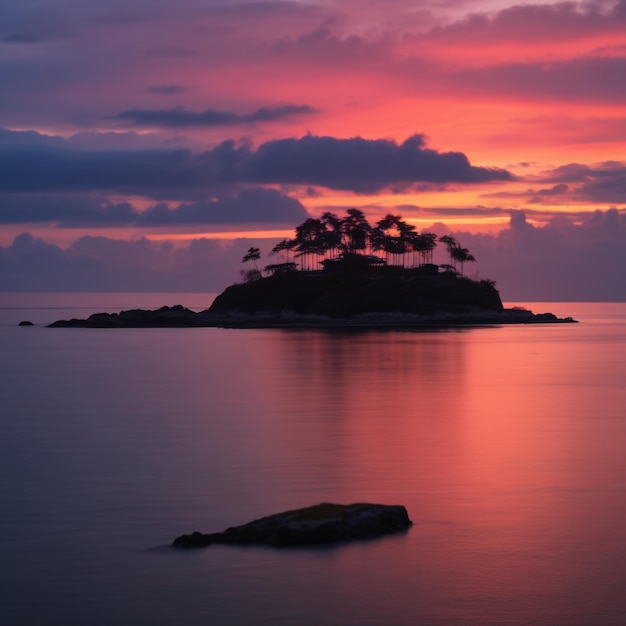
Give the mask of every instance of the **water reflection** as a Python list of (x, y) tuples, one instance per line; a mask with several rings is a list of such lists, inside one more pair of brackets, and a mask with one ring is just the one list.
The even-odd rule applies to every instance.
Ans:
[(429, 489), (436, 487), (441, 471), (433, 472), (432, 458), (442, 456), (447, 460), (447, 471), (455, 471), (463, 431), (457, 427), (463, 417), (462, 405), (466, 377), (463, 340), (460, 333), (432, 333), (426, 334), (391, 332), (336, 333), (312, 332), (285, 332), (273, 338), (272, 349), (263, 359), (263, 405), (271, 417), (271, 428), (280, 429), (275, 451), (278, 456), (293, 455), (290, 462), (302, 470), (316, 468), (311, 480), (319, 482), (323, 474), (325, 486), (334, 492), (340, 490), (361, 497), (366, 494), (386, 500), (394, 497), (393, 485), (402, 484), (413, 473), (417, 473), (422, 483), (425, 476), (431, 476)]
[[(365, 499), (405, 503), (419, 526), (410, 534), (402, 575), (416, 578), (427, 592), (415, 595), (411, 610), (430, 621), (446, 613), (445, 623), (500, 623), (512, 602), (519, 613), (519, 624), (544, 614), (546, 623), (584, 623), (592, 610), (585, 603), (599, 602), (607, 616), (619, 605), (615, 580), (626, 580), (623, 562), (605, 555), (626, 553), (619, 520), (625, 514), (626, 464), (620, 451), (626, 438), (626, 425), (620, 412), (625, 399), (623, 387), (615, 384), (615, 376), (623, 372), (623, 338), (613, 338), (614, 350), (604, 348), (602, 332), (594, 344), (576, 337), (577, 327), (525, 327), (441, 333), (373, 333), (279, 332), (267, 343), (260, 335), (258, 359), (264, 364), (259, 388), (266, 434), (274, 440), (267, 450), (278, 487), (305, 494), (308, 501)], [(358, 576), (361, 589), (379, 583), (384, 572), (398, 583), (394, 570), (377, 561), (380, 574), (371, 582)], [(347, 568), (354, 574), (359, 558), (373, 558), (357, 551)], [(342, 588), (347, 597), (355, 597), (354, 581)], [(595, 560), (595, 549), (604, 556)]]
[[(432, 333), (161, 329), (130, 331), (4, 329), (0, 384), (5, 411), (0, 421), (6, 512), (0, 521), (10, 585), (8, 623), (171, 624), (253, 624), (353, 625), (618, 624), (623, 617), (626, 576), (626, 458), (623, 453), (626, 436), (626, 331), (624, 323), (596, 312), (592, 321), (575, 326), (515, 327)], [(326, 500), (345, 502), (363, 500), (405, 504), (416, 526), (403, 536), (331, 550), (311, 552), (219, 548), (192, 554), (147, 551), (183, 532), (220, 530), (264, 514)]]

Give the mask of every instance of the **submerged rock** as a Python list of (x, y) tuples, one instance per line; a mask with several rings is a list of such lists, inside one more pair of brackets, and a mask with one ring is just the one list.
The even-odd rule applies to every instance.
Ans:
[(222, 532), (207, 534), (195, 532), (177, 537), (172, 545), (179, 548), (190, 548), (203, 547), (213, 544), (255, 544), (282, 547), (327, 544), (369, 539), (406, 530), (413, 525), (404, 506), (357, 503), (345, 505), (328, 503), (323, 503), (309, 507), (280, 513), (259, 519), (237, 527), (231, 527)]
[(19, 322), (18, 326), (32, 326), (34, 325), (31, 321), (25, 320), (20, 322)]

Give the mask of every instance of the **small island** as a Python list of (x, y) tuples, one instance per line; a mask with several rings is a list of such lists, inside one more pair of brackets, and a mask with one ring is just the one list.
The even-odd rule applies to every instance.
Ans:
[[(387, 215), (372, 227), (359, 209), (350, 209), (343, 218), (328, 212), (318, 219), (310, 218), (297, 227), (293, 239), (280, 241), (271, 252), (283, 256), (282, 260), (259, 269), (260, 249), (251, 246), (243, 258), (243, 263), (252, 263), (253, 267), (242, 272), (242, 282), (226, 288), (206, 311), (194, 312), (179, 305), (151, 311), (134, 310), (111, 314), (97, 313), (84, 320), (62, 320), (52, 323), (52, 327), (213, 327), (236, 328), (341, 327), (427, 327), (574, 322), (573, 318), (558, 318), (550, 313), (536, 314), (524, 309), (505, 309), (493, 281), (470, 279), (464, 275), (465, 264), (476, 260), (454, 237), (425, 232), (419, 233), (399, 216)], [(440, 266), (433, 263), (433, 252), (438, 243), (444, 244), (449, 262)]]
[(317, 505), (267, 516), (240, 526), (231, 527), (222, 532), (207, 534), (195, 532), (177, 537), (171, 545), (178, 548), (197, 548), (217, 544), (244, 545), (264, 545), (276, 547), (291, 547), (341, 543), (359, 540), (367, 540), (408, 530), (412, 525), (405, 507), (400, 505), (388, 505), (361, 503), (345, 505), (329, 503), (322, 503)]

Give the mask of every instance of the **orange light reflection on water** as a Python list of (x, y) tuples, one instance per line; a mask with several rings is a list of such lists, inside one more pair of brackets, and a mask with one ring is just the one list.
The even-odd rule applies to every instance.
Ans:
[[(626, 436), (626, 425), (617, 419), (619, 397), (607, 397), (602, 386), (585, 384), (600, 353), (575, 340), (583, 325), (516, 327), (430, 333), (327, 333), (310, 331), (276, 334), (272, 350), (255, 356), (261, 382), (258, 401), (274, 416), (264, 441), (284, 472), (278, 480), (287, 488), (292, 481), (319, 500), (404, 502), (418, 525), (409, 538), (420, 543), (419, 558), (428, 561), (429, 574), (443, 584), (456, 575), (494, 592), (532, 596), (540, 588), (557, 590), (564, 584), (575, 587), (583, 583), (580, 547), (593, 535), (601, 542), (615, 542), (615, 520), (626, 513), (624, 498), (607, 498), (607, 490), (622, 493), (626, 464), (621, 452)], [(448, 524), (454, 529), (455, 541), (446, 541)], [(598, 487), (598, 477), (607, 481), (606, 490)]]

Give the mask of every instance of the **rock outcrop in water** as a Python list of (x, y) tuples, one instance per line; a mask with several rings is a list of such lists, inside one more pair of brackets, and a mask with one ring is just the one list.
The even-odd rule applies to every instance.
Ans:
[(59, 320), (49, 325), (51, 327), (77, 327), (100, 328), (152, 328), (212, 326), (206, 312), (197, 313), (180, 305), (170, 307), (164, 306), (157, 310), (132, 309), (118, 313), (97, 313), (90, 316), (86, 319)]
[(279, 547), (319, 545), (370, 539), (407, 530), (412, 523), (404, 506), (358, 503), (346, 505), (323, 503), (311, 507), (280, 513), (259, 519), (237, 527), (231, 527), (222, 532), (207, 534), (196, 532), (176, 538), (172, 545), (178, 548), (193, 548), (204, 547), (214, 544), (266, 545)]

